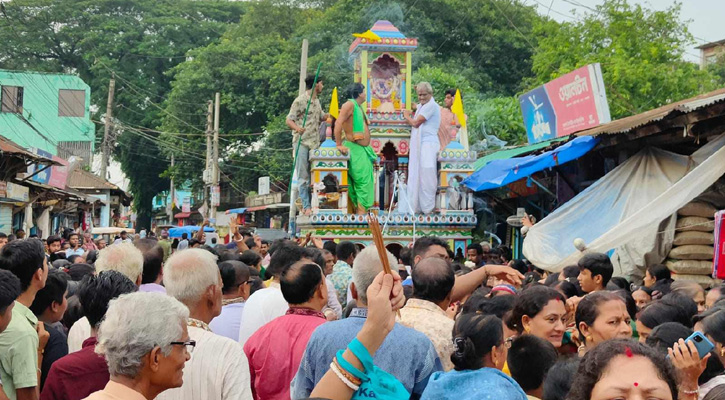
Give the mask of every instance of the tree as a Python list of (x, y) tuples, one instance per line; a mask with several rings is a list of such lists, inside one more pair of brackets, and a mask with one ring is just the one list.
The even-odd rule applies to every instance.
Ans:
[[(159, 178), (169, 163), (160, 154), (157, 144), (158, 132), (143, 127), (158, 127), (164, 114), (163, 106), (170, 88), (171, 77), (166, 72), (183, 61), (190, 50), (214, 41), (233, 23), (238, 21), (246, 6), (244, 2), (224, 2), (177, 0), (136, 0), (128, 1), (106, 0), (15, 0), (4, 4), (4, 11), (0, 17), (0, 60), (3, 68), (76, 73), (91, 86), (92, 104), (99, 110), (91, 117), (98, 120), (105, 111), (108, 81), (115, 74), (117, 83), (115, 116), (120, 136), (114, 153), (129, 179), (139, 226), (149, 227), (153, 196), (169, 185), (167, 180)], [(193, 113), (200, 114), (204, 113), (204, 100), (194, 99)], [(102, 135), (103, 126), (99, 126), (96, 136)]]
[(492, 135), (503, 141), (507, 142), (507, 145), (516, 145), (525, 144), (527, 140), (526, 130), (524, 125), (519, 103), (518, 98), (514, 97), (495, 97), (483, 99), (479, 98), (469, 99), (466, 110), (469, 116), (469, 122), (468, 131), (470, 144), (474, 144), (486, 138), (484, 135)]
[(695, 64), (683, 61), (682, 56), (692, 38), (680, 17), (680, 4), (663, 11), (654, 11), (638, 5), (631, 5), (625, 0), (608, 0), (577, 21), (558, 24), (550, 21), (539, 25), (535, 34), (541, 38), (533, 58), (533, 71), (536, 77), (529, 82), (531, 87), (544, 83), (582, 66), (592, 63), (601, 63), (611, 113), (613, 119), (643, 112), (714, 88), (714, 79), (708, 72), (699, 70)]

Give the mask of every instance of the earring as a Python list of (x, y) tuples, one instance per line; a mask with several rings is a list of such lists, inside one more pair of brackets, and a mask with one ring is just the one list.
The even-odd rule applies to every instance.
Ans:
[(722, 348), (720, 353), (721, 357), (725, 357), (725, 347)]
[(525, 327), (525, 332), (526, 334), (530, 334), (530, 329), (529, 327)]

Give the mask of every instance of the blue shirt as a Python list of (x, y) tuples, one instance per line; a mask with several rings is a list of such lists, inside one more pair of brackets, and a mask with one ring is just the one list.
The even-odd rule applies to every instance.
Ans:
[(214, 333), (231, 339), (235, 341), (239, 340), (240, 327), (241, 319), (245, 303), (243, 302), (225, 305), (222, 307), (221, 314), (210, 321), (209, 326)]
[[(423, 333), (396, 323), (372, 359), (375, 365), (396, 377), (408, 391), (417, 394), (422, 394), (432, 373), (444, 370), (433, 345)], [(338, 350), (345, 349), (356, 336), (365, 322), (366, 309), (354, 309), (349, 318), (325, 323), (314, 331), (308, 343), (297, 373), (291, 385), (291, 399), (307, 398), (328, 369)]]
[(445, 373), (437, 372), (432, 375), (420, 400), (477, 400), (481, 399), (502, 400), (527, 400), (527, 396), (515, 380), (496, 369), (490, 368), (482, 368), (477, 370), (451, 371)]
[(70, 248), (65, 251), (66, 257), (67, 258), (73, 255), (83, 256), (81, 255), (83, 255), (85, 251), (80, 247), (79, 248), (74, 250), (75, 249)]

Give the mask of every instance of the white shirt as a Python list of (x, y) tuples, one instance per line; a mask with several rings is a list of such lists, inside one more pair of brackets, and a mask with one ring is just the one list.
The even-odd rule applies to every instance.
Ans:
[(115, 244), (128, 243), (132, 243), (132, 239), (128, 238), (124, 240), (125, 239), (118, 238), (112, 243)]
[(326, 283), (328, 295), (328, 300), (327, 307), (333, 310), (339, 319), (343, 318), (342, 317), (342, 307), (339, 301), (337, 296), (337, 292), (331, 280), (326, 276)]
[(91, 336), (91, 327), (87, 317), (83, 317), (76, 321), (71, 327), (68, 334), (68, 352), (71, 353), (81, 350), (83, 342)]
[(181, 240), (178, 245), (177, 250), (178, 251), (182, 250), (187, 249), (189, 244), (188, 240)]
[(418, 116), (422, 116), (427, 120), (417, 128), (420, 131), (421, 143), (439, 143), (438, 132), (441, 120), (440, 109), (439, 105), (436, 103), (434, 98), (432, 98), (424, 105), (419, 105), (414, 119), (417, 119)]
[(346, 304), (349, 304), (354, 300), (352, 290), (352, 280), (348, 285), (347, 291)]
[(212, 320), (209, 325), (212, 331), (217, 334), (231, 339), (235, 341), (239, 340), (239, 334), (242, 315), (244, 309), (245, 303), (239, 303), (229, 304), (222, 307), (221, 314)]
[(249, 338), (260, 328), (274, 319), (284, 315), (290, 307), (284, 298), (278, 284), (272, 283), (270, 287), (256, 291), (247, 299), (242, 316), (239, 337), (239, 342), (243, 346)]
[(156, 400), (252, 400), (249, 365), (241, 345), (232, 340), (202, 329), (189, 326), (188, 331), (191, 340), (196, 340), (196, 346), (184, 368), (183, 385), (179, 388), (166, 390), (157, 396)]

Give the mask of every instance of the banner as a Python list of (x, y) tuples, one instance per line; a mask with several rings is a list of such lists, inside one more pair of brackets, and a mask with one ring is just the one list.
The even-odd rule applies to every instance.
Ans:
[[(30, 178), (32, 181), (51, 186), (65, 190), (68, 176), (68, 168), (69, 162), (66, 160), (41, 149), (35, 148), (29, 149), (34, 153), (45, 158), (55, 161), (62, 165), (53, 166), (39, 172)], [(43, 169), (44, 165), (33, 164), (29, 166), (27, 172), (29, 175), (33, 174), (37, 171)]]
[(10, 182), (0, 181), (0, 197), (21, 202), (29, 202), (29, 188), (15, 183)]
[(220, 186), (218, 185), (214, 185), (210, 187), (211, 193), (210, 200), (212, 208), (220, 205)]
[(259, 177), (258, 180), (258, 195), (266, 195), (270, 193), (270, 179), (269, 175), (264, 177)]
[(585, 66), (560, 77), (519, 97), (520, 104), (529, 142), (531, 144), (564, 136), (611, 121), (600, 65), (596, 63)]
[(725, 279), (725, 210), (720, 210), (715, 215), (714, 246), (713, 278), (720, 279)]
[(50, 167), (51, 172), (50, 176), (48, 180), (48, 185), (61, 189), (65, 189), (68, 177), (68, 168), (69, 162), (57, 156), (53, 156), (52, 160), (60, 163), (62, 165)]

